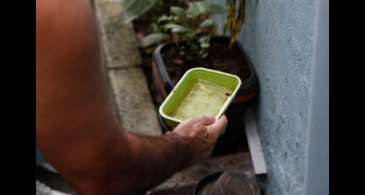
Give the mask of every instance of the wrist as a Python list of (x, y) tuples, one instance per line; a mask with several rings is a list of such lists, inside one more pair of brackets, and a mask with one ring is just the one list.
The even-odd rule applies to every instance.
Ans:
[(192, 161), (192, 155), (191, 148), (189, 144), (188, 138), (185, 138), (173, 132), (167, 132), (164, 136), (166, 139), (173, 143), (174, 147), (175, 147), (177, 159), (179, 163), (178, 170), (181, 170), (189, 166), (191, 161)]

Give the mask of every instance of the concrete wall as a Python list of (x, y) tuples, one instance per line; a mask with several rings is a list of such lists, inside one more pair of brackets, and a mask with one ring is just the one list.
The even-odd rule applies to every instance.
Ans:
[(306, 195), (329, 195), (329, 118), (329, 35), (329, 0), (321, 0), (319, 9), (318, 10), (318, 20), (317, 25), (315, 59), (313, 74), (311, 117), (309, 137), (307, 161), (306, 188)]
[[(315, 31), (316, 25), (316, 10), (318, 6), (318, 1), (310, 0), (276, 0), (272, 1), (260, 0), (247, 0), (246, 10), (247, 18), (244, 28), (239, 37), (241, 43), (248, 53), (258, 73), (261, 88), (257, 113), (257, 122), (269, 171), (267, 189), (267, 195), (303, 195), (305, 187), (306, 160), (310, 114), (312, 83), (312, 70), (314, 62)], [(222, 19), (217, 16), (217, 22), (221, 25)], [(217, 2), (224, 3), (224, 0), (213, 0)]]

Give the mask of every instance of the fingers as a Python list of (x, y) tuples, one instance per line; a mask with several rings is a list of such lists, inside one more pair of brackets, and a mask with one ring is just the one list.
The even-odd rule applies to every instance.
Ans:
[(200, 117), (194, 118), (184, 123), (187, 125), (192, 125), (207, 126), (213, 124), (215, 122), (215, 118), (214, 117), (202, 116), (204, 117)]
[(207, 130), (214, 136), (217, 138), (222, 135), (225, 131), (225, 128), (228, 122), (228, 121), (225, 115), (223, 115), (220, 119), (216, 120), (212, 125), (208, 126)]

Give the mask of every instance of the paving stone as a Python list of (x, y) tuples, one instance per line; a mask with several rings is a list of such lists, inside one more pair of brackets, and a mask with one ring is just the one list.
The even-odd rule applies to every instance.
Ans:
[(219, 157), (210, 158), (206, 161), (189, 168), (177, 173), (171, 178), (155, 188), (151, 190), (146, 194), (151, 195), (159, 195), (172, 194), (191, 195), (194, 188), (201, 179), (206, 176), (216, 172), (230, 170), (238, 170), (246, 172), (253, 174), (253, 171), (249, 153), (247, 152), (239, 152), (241, 153), (232, 154)]
[(116, 104), (118, 108), (118, 113), (121, 120), (122, 126), (128, 130), (135, 133), (147, 135), (160, 135), (161, 131), (158, 120), (156, 111), (149, 93), (144, 75), (140, 68), (128, 68), (126, 69), (115, 69), (109, 70), (110, 81), (114, 94), (116, 100)]

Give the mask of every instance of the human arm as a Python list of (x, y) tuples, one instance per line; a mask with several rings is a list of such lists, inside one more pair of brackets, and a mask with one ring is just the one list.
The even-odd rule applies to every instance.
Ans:
[(140, 193), (166, 179), (175, 172), (200, 160), (207, 158), (211, 151), (218, 136), (222, 133), (226, 122), (224, 118), (214, 123), (213, 119), (205, 118), (195, 119), (176, 128), (173, 133), (165, 136), (157, 137), (140, 136), (127, 133), (119, 124), (114, 114), (106, 88), (106, 83), (100, 57), (100, 47), (98, 39), (95, 18), (87, 0), (37, 0), (36, 53), (36, 107), (37, 145), (45, 156), (76, 190), (80, 194), (92, 195), (97, 194), (135, 194)]

